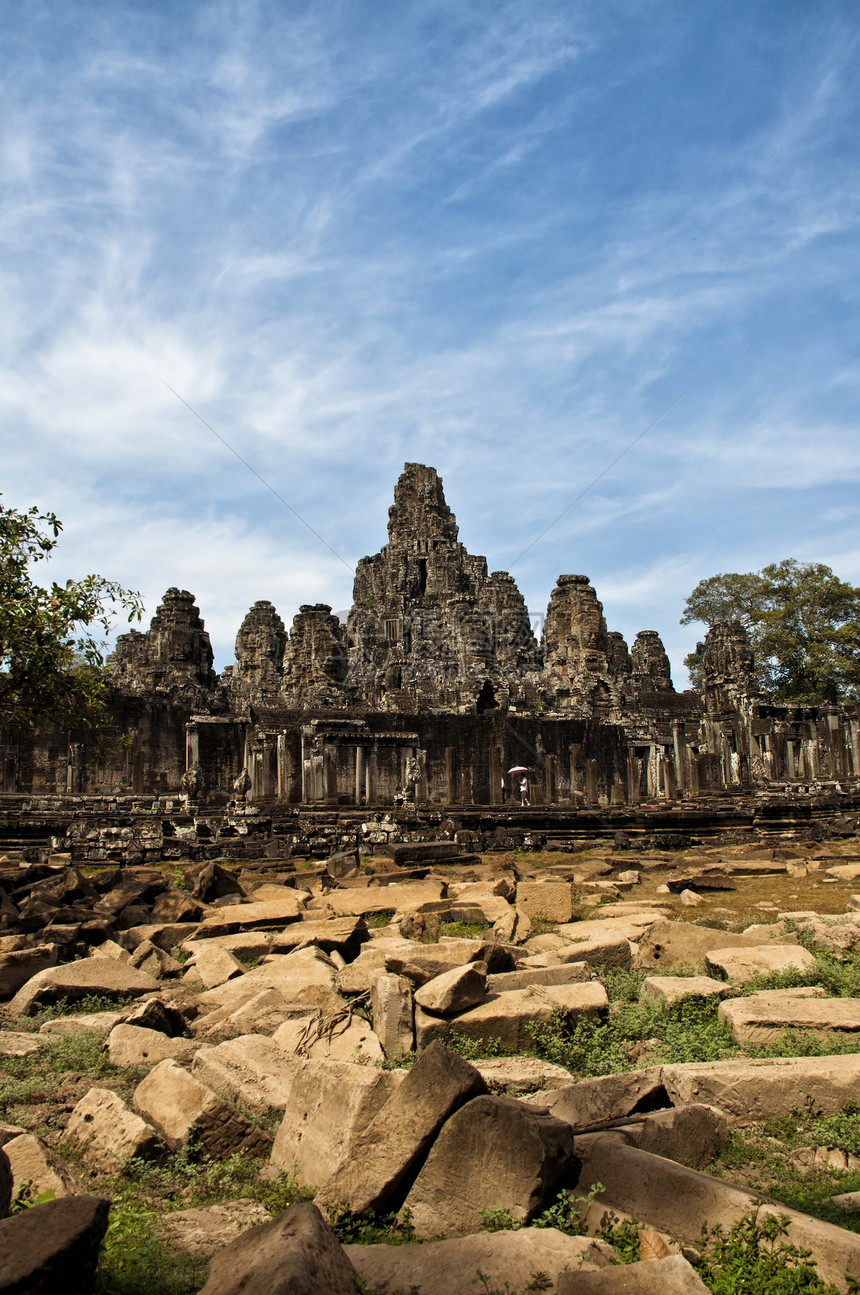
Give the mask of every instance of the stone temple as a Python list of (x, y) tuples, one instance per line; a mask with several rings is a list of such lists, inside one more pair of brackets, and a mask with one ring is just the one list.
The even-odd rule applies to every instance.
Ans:
[(118, 762), (99, 768), (87, 734), (14, 731), (0, 733), (2, 792), (33, 808), (32, 797), (49, 798), (60, 828), (67, 801), (108, 807), (134, 803), (207, 812), (300, 808), (422, 809), (436, 820), (458, 807), (491, 807), (503, 814), (520, 808), (516, 765), (527, 769), (529, 807), (572, 812), (713, 806), (717, 797), (845, 795), (858, 787), (860, 732), (856, 707), (774, 705), (755, 693), (751, 645), (739, 624), (717, 623), (705, 639), (703, 691), (675, 692), (667, 656), (657, 631), (644, 629), (629, 648), (620, 633), (608, 630), (597, 594), (585, 575), (561, 574), (550, 597), (541, 640), (536, 640), (522, 596), (509, 573), (488, 571), (486, 559), (465, 550), (435, 469), (410, 462), (396, 484), (385, 547), (357, 563), (352, 607), (344, 626), (325, 603), (301, 606), (289, 631), (271, 602), (256, 602), (237, 631), (235, 664), (216, 675), (208, 633), (191, 593), (169, 588), (147, 631), (120, 636), (109, 664), (111, 713), (128, 742)]

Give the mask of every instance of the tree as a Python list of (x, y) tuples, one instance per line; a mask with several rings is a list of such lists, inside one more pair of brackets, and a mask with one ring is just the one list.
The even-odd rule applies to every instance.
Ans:
[(60, 726), (67, 730), (98, 729), (111, 721), (105, 705), (104, 643), (93, 631), (108, 634), (115, 609), (126, 611), (129, 621), (139, 620), (143, 609), (140, 595), (96, 574), (46, 587), (33, 583), (32, 566), (49, 558), (57, 546), (62, 525), (54, 513), (42, 513), (35, 507), (23, 512), (0, 506), (0, 724)]
[[(786, 559), (755, 572), (720, 574), (701, 581), (687, 598), (681, 624), (701, 622), (711, 625), (720, 620), (739, 620), (748, 632), (755, 655), (759, 682), (762, 690), (780, 701), (804, 703), (848, 701), (860, 697), (860, 589), (840, 580), (827, 565)], [(701, 686), (702, 644), (685, 661), (695, 686)]]

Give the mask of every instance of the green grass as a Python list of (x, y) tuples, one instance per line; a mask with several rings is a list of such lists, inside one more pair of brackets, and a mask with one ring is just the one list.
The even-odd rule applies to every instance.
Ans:
[(116, 1073), (102, 1047), (102, 1040), (87, 1031), (44, 1036), (45, 1044), (38, 1052), (25, 1057), (3, 1057), (0, 1078), (0, 1111), (7, 1111), (11, 1108), (50, 1100), (62, 1075), (75, 1074), (95, 1083), (104, 1075)]
[(381, 928), (390, 925), (394, 917), (394, 910), (364, 915), (364, 921), (369, 928)]

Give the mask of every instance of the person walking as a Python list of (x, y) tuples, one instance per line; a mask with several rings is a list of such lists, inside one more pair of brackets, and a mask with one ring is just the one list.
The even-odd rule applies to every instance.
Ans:
[(521, 807), (529, 806), (530, 803), (528, 799), (528, 781), (526, 776), (523, 776), (520, 783)]

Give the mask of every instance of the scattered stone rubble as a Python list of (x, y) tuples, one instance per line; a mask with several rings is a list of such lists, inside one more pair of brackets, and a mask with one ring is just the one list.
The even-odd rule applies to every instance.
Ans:
[[(595, 1235), (608, 1221), (634, 1218), (650, 1234), (641, 1263), (625, 1269), (625, 1290), (704, 1290), (683, 1253), (699, 1239), (703, 1221), (728, 1227), (748, 1211), (782, 1209), (704, 1172), (733, 1124), (776, 1118), (808, 1105), (835, 1113), (857, 1099), (860, 1054), (660, 1065), (576, 1083), (565, 1070), (526, 1054), (469, 1062), (448, 1049), (445, 1039), (500, 1037), (504, 1046), (528, 1054), (532, 1027), (560, 1015), (572, 1023), (606, 1010), (607, 995), (596, 966), (644, 969), (643, 999), (715, 994), (721, 1015), (739, 1042), (769, 1042), (791, 1027), (825, 1041), (860, 1031), (860, 1000), (825, 997), (819, 989), (772, 990), (726, 999), (726, 990), (765, 970), (804, 969), (811, 956), (798, 939), (798, 928), (850, 949), (860, 940), (860, 912), (779, 916), (738, 933), (679, 921), (667, 902), (613, 901), (574, 921), (583, 893), (571, 878), (630, 874), (624, 853), (529, 876), (521, 864), (444, 872), (445, 855), (403, 849), (380, 871), (332, 865), (283, 877), (275, 866), (237, 873), (213, 863), (178, 887), (153, 868), (125, 868), (88, 876), (71, 865), (33, 864), (0, 872), (6, 905), (0, 937), (0, 992), (5, 1003), (0, 1056), (23, 1056), (71, 1028), (101, 1037), (113, 1066), (143, 1068), (130, 1106), (103, 1081), (77, 1100), (52, 1146), (22, 1128), (0, 1125), (0, 1216), (21, 1191), (55, 1198), (0, 1221), (0, 1290), (50, 1289), (51, 1275), (73, 1261), (85, 1292), (107, 1222), (108, 1202), (86, 1194), (87, 1175), (119, 1173), (131, 1158), (258, 1156), (316, 1195), (270, 1221), (249, 1201), (175, 1214), (164, 1236), (213, 1258), (205, 1293), (355, 1291), (358, 1276), (373, 1289), (414, 1289), (424, 1295), (471, 1291), (476, 1269), (517, 1289), (539, 1270), (561, 1294), (611, 1290), (612, 1249)], [(860, 1236), (788, 1209), (790, 1239), (812, 1250), (822, 1278), (845, 1290), (846, 1274), (860, 1280)], [(745, 876), (788, 874), (788, 861), (729, 848), (716, 864), (698, 856), (657, 859), (656, 866), (690, 886), (739, 885)], [(340, 1216), (407, 1212), (423, 1245), (340, 1246), (326, 1224)], [(584, 1238), (528, 1226), (564, 1187), (590, 1198)], [(36, 1034), (21, 1028), (42, 1007), (94, 996), (116, 1007), (47, 1019)], [(850, 863), (806, 852), (804, 867), (850, 885)], [(480, 1214), (506, 1209), (520, 1230), (491, 1235), (482, 1231)], [(440, 922), (474, 922), (475, 937), (440, 934)], [(708, 975), (666, 976), (677, 963), (706, 964)], [(418, 1056), (409, 1070), (396, 1064), (415, 1048)]]

